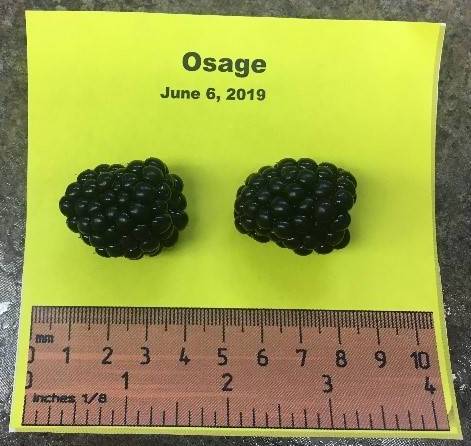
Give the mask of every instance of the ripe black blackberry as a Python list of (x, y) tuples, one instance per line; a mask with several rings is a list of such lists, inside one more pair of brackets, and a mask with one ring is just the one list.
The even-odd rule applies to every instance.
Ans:
[(179, 232), (185, 228), (189, 219), (185, 212), (186, 200), (183, 194), (183, 181), (179, 176), (170, 173), (165, 163), (155, 158), (149, 158), (144, 161), (133, 160), (125, 167), (119, 164), (108, 165), (103, 163), (92, 170), (88, 169), (79, 174), (76, 181), (69, 185), (59, 203), (60, 210), (67, 218), (67, 225), (71, 231), (78, 233), (85, 243), (94, 247), (97, 254), (104, 257), (124, 257), (137, 260), (145, 255), (156, 256), (165, 248), (173, 246), (178, 240)]
[(300, 255), (309, 255), (314, 251), (320, 254), (328, 254), (334, 249), (341, 249), (348, 245), (350, 238), (348, 227), (351, 220), (349, 212), (356, 200), (356, 180), (352, 174), (329, 163), (317, 164), (313, 159), (302, 158), (297, 161), (287, 157), (272, 166), (265, 166), (248, 176), (244, 184), (238, 189), (234, 210), (235, 226), (241, 232), (262, 243), (273, 241), (280, 247), (288, 248)]

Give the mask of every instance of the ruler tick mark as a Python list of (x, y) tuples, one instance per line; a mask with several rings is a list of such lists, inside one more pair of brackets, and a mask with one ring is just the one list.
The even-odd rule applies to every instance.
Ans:
[(70, 317), (69, 316), (68, 329), (68, 339), (70, 342), (71, 336), (72, 321)]
[(61, 410), (60, 415), (60, 422), (59, 420), (60, 425), (63, 425), (63, 410)]
[(437, 431), (439, 429), (438, 422), (438, 420), (435, 405), (433, 399), (431, 402), (433, 414), (435, 426)]
[(347, 414), (343, 413), (343, 417), (344, 429), (347, 429), (347, 422), (346, 415)]
[(162, 412), (162, 425), (165, 426), (166, 424), (166, 412), (164, 409)]
[(217, 426), (217, 413), (218, 412), (214, 411), (214, 415), (213, 419), (214, 417), (213, 423), (214, 421), (214, 426)]
[(114, 417), (115, 411), (113, 410), (111, 410), (111, 424), (113, 427), (114, 423)]
[(260, 332), (261, 342), (263, 345), (264, 341), (264, 330), (263, 321), (260, 326)]
[(178, 421), (179, 415), (179, 405), (178, 400), (175, 405), (175, 425), (178, 426), (179, 420)]
[(417, 326), (415, 328), (416, 344), (419, 345), (420, 345), (420, 341), (419, 332)]
[(317, 412), (317, 423), (319, 430), (321, 427), (321, 418), (319, 412)]
[(188, 410), (188, 426), (191, 426), (191, 410)]
[(300, 322), (299, 325), (299, 343), (302, 344), (303, 342), (303, 337), (302, 326)]
[(341, 334), (341, 329), (340, 324), (337, 328), (338, 341), (339, 345), (342, 345)]
[(307, 409), (305, 408), (303, 409), (304, 419), (304, 427), (307, 428), (308, 426), (307, 413)]
[(425, 423), (424, 416), (425, 415), (421, 414), (421, 417), (422, 427), (424, 431), (426, 428)]
[(89, 421), (89, 411), (87, 408), (86, 412), (85, 421), (85, 425), (87, 425), (88, 427)]
[(201, 407), (201, 426), (204, 426), (204, 407)]
[(369, 421), (370, 429), (373, 429), (373, 421), (371, 413), (369, 413)]
[(243, 416), (242, 412), (239, 412), (239, 424), (241, 428), (243, 425)]
[(377, 343), (379, 346), (381, 343), (380, 336), (379, 327), (376, 327), (376, 331)]
[(35, 410), (34, 425), (37, 425), (38, 414), (38, 410)]
[(73, 414), (73, 418), (72, 422), (74, 426), (76, 423), (76, 416), (77, 408), (77, 404), (75, 401), (74, 406)]
[(291, 424), (294, 429), (295, 426), (294, 413), (291, 413)]
[(384, 429), (388, 428), (386, 426), (386, 421), (384, 407), (383, 405), (379, 406), (381, 407), (381, 411), (383, 424)]
[(408, 418), (410, 429), (412, 430), (413, 428), (411, 416), (410, 410), (408, 410)]
[(356, 416), (357, 428), (360, 429), (360, 422), (359, 413), (357, 409), (355, 412)]
[(140, 412), (141, 411), (137, 410), (136, 417), (136, 423), (139, 427), (140, 423)]
[(398, 429), (399, 431), (400, 427), (398, 414), (395, 414), (396, 429)]
[(282, 427), (282, 423), (281, 408), (280, 404), (277, 405), (278, 413), (278, 421), (279, 427)]
[(328, 400), (329, 407), (330, 419), (331, 427), (333, 430), (334, 426), (333, 411), (332, 405), (332, 401), (330, 397)]
[(269, 413), (265, 412), (265, 421), (266, 427), (269, 427), (269, 419), (268, 414)]
[(99, 409), (98, 420), (98, 424), (101, 425), (102, 417), (102, 408), (100, 405)]
[(226, 423), (229, 428), (230, 425), (230, 402), (228, 397), (226, 400)]
[(49, 404), (48, 409), (47, 424), (48, 425), (50, 425), (51, 411), (51, 407)]
[(151, 404), (150, 408), (149, 421), (149, 426), (152, 426), (153, 422), (153, 407)]
[(110, 323), (108, 319), (107, 325), (107, 329), (106, 338), (108, 342), (110, 339)]
[(124, 423), (126, 426), (127, 422), (127, 418), (128, 406), (128, 397), (126, 396), (125, 395), (124, 412)]
[(226, 335), (225, 330), (226, 332), (225, 322), (225, 318), (223, 318), (222, 329), (222, 342), (225, 343), (226, 341)]
[(183, 341), (186, 342), (187, 340), (187, 327), (186, 320), (185, 320), (183, 328)]
[(252, 413), (253, 427), (257, 426), (256, 425), (256, 413), (255, 408), (252, 408)]

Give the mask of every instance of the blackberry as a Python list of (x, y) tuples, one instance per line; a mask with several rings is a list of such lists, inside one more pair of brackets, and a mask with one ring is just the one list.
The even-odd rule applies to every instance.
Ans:
[(243, 185), (238, 189), (234, 211), (235, 227), (241, 232), (262, 243), (273, 241), (280, 247), (290, 249), (299, 255), (309, 255), (314, 251), (320, 254), (328, 254), (334, 250), (346, 247), (350, 240), (350, 233), (348, 229), (351, 220), (349, 212), (356, 201), (356, 179), (352, 174), (330, 163), (325, 162), (318, 165), (314, 160), (306, 158), (297, 159), (286, 158), (271, 166), (263, 166), (258, 172), (250, 174)]
[(129, 259), (141, 259), (144, 255), (156, 256), (165, 248), (173, 246), (178, 240), (179, 232), (185, 228), (188, 222), (188, 217), (185, 211), (187, 202), (183, 193), (183, 181), (179, 176), (170, 173), (165, 163), (156, 158), (149, 158), (144, 161), (131, 161), (126, 167), (119, 164), (102, 164), (92, 169), (85, 170), (78, 175), (77, 180), (69, 185), (59, 203), (60, 212), (67, 217), (66, 224), (71, 231), (79, 234), (82, 241), (94, 248), (97, 254), (104, 257), (125, 257)]

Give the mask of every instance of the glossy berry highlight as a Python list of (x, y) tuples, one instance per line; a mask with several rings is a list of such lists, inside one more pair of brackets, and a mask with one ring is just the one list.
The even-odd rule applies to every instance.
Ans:
[(164, 248), (169, 248), (177, 242), (180, 233), (188, 223), (188, 216), (185, 211), (187, 203), (183, 191), (183, 181), (178, 175), (170, 173), (165, 163), (157, 158), (149, 158), (144, 161), (131, 161), (127, 166), (102, 164), (92, 169), (87, 169), (79, 174), (76, 181), (69, 185), (59, 203), (60, 212), (66, 217), (66, 224), (72, 232), (78, 233), (83, 242), (92, 246), (97, 254), (104, 257), (124, 257), (135, 260), (142, 258), (144, 255), (155, 256), (161, 253)]
[(350, 212), (356, 201), (356, 193), (357, 181), (351, 173), (332, 164), (325, 162), (318, 165), (314, 160), (307, 158), (297, 160), (286, 158), (271, 166), (265, 166), (248, 176), (244, 184), (238, 188), (234, 209), (235, 225), (238, 231), (262, 243), (273, 241), (279, 246), (293, 250), (296, 254), (304, 256), (312, 253), (327, 254), (336, 249), (343, 249), (349, 244), (350, 238), (349, 226), (351, 222)]

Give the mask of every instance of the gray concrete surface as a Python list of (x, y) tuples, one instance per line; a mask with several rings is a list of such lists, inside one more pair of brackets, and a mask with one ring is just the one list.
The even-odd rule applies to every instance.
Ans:
[(302, 0), (274, 0), (265, 2), (260, 0), (115, 0), (0, 0), (0, 445), (12, 446), (29, 445), (178, 445), (334, 445), (415, 445), (452, 443), (443, 441), (383, 440), (262, 439), (250, 438), (227, 438), (148, 436), (130, 437), (82, 435), (39, 435), (9, 434), (7, 430), (11, 400), (12, 378), (14, 365), (20, 296), (25, 220), (25, 180), (27, 137), (27, 99), (26, 46), (24, 16), (24, 9), (119, 10), (226, 14), (319, 18), (377, 19), (446, 22), (447, 26), (440, 80), (437, 140), (437, 155), (436, 200), (438, 245), (456, 390), (466, 444), (471, 444), (471, 184), (471, 0), (379, 0), (342, 0), (324, 1)]

